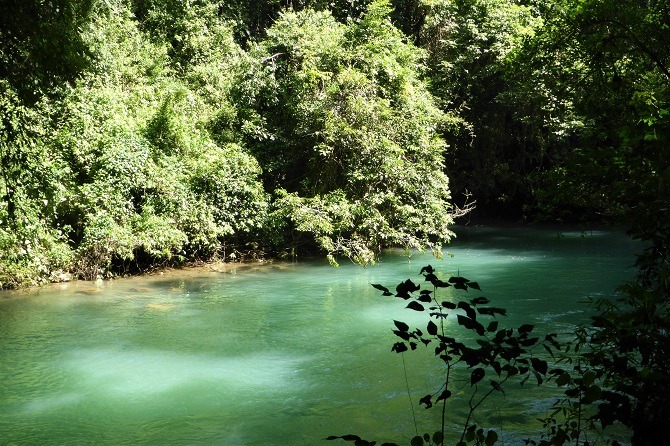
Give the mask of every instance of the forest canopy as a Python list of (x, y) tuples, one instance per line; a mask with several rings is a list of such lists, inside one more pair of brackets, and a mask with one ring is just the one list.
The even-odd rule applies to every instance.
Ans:
[(666, 2), (571, 0), (300, 0), (227, 1), (207, 0), (65, 0), (31, 1), (7, 0), (0, 7), (0, 288), (77, 277), (91, 279), (199, 259), (317, 254), (369, 263), (387, 246), (436, 250), (452, 236), (449, 227), (468, 197), (477, 201), (476, 216), (532, 221), (622, 221), (644, 239), (666, 230), (650, 222), (667, 222), (668, 153), (670, 57), (670, 18)]

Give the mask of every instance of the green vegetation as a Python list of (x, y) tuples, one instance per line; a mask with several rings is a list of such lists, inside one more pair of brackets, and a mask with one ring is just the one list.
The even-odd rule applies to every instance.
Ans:
[(118, 0), (55, 0), (44, 3), (12, 0), (3, 4), (0, 57), (2, 115), (0, 141), (0, 286), (4, 288), (68, 277), (95, 278), (172, 263), (231, 256), (290, 256), (325, 253), (334, 264), (341, 255), (365, 265), (385, 246), (438, 250), (451, 236), (449, 226), (471, 197), (478, 205), (474, 216), (553, 221), (622, 220), (631, 228), (642, 204), (667, 182), (669, 28), (667, 6), (662, 2), (647, 2), (460, 0), (261, 1), (257, 2)]
[[(50, 0), (46, 2), (7, 0), (0, 7), (0, 288), (78, 278), (102, 278), (161, 265), (215, 258), (325, 254), (334, 264), (340, 256), (367, 265), (386, 246), (435, 250), (452, 237), (449, 226), (467, 204), (462, 197), (475, 197), (478, 216), (551, 221), (618, 221), (650, 246), (638, 259), (639, 277), (624, 287), (621, 302), (600, 301), (601, 315), (578, 335), (583, 364), (558, 378), (566, 390), (565, 424), (548, 420), (552, 438), (538, 444), (580, 443), (580, 428), (570, 424), (585, 404), (598, 403), (595, 418), (603, 426), (617, 422), (633, 429), (633, 445), (662, 444), (656, 424), (668, 418), (668, 323), (670, 156), (670, 8), (665, 1), (541, 0), (334, 0), (231, 2), (212, 0)], [(582, 398), (597, 383), (600, 394)], [(490, 437), (472, 439), (489, 445)]]

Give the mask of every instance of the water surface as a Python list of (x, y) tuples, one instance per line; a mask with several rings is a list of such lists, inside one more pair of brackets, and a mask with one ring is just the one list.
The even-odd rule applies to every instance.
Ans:
[[(326, 445), (325, 436), (353, 433), (374, 439), (405, 444), (415, 431), (405, 376), (415, 400), (439, 386), (438, 366), (427, 349), (402, 356), (391, 353), (393, 318), (425, 327), (425, 315), (403, 309), (403, 300), (382, 297), (369, 284), (380, 283), (391, 287), (408, 277), (417, 280), (420, 268), (429, 262), (444, 276), (459, 274), (479, 282), (486, 297), (509, 311), (504, 326), (534, 323), (537, 331), (569, 333), (576, 324), (588, 321), (587, 299), (612, 296), (617, 285), (632, 276), (633, 253), (640, 247), (616, 231), (589, 232), (518, 228), (476, 228), (459, 230), (459, 237), (446, 250), (454, 256), (438, 260), (427, 254), (413, 253), (409, 258), (393, 250), (375, 267), (363, 268), (344, 262), (334, 269), (324, 261), (254, 265), (227, 265), (219, 271), (205, 268), (168, 272), (163, 275), (115, 280), (99, 284), (80, 282), (31, 291), (0, 294), (0, 443), (20, 445), (55, 444), (109, 444)], [(532, 421), (554, 401), (550, 390), (534, 387), (517, 393), (512, 387), (480, 413), (499, 432), (506, 445), (522, 444), (520, 439), (536, 428)], [(419, 431), (435, 431), (439, 411), (418, 409), (414, 402)], [(462, 422), (465, 411), (458, 395), (467, 389), (463, 384), (449, 409), (449, 426)]]

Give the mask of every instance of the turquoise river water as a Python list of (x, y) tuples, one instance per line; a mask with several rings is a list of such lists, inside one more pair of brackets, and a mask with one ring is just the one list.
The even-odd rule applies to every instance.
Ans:
[[(119, 279), (102, 283), (76, 282), (34, 290), (0, 293), (0, 445), (337, 445), (323, 440), (328, 435), (358, 434), (366, 438), (407, 444), (416, 431), (406, 383), (413, 397), (419, 432), (435, 431), (439, 424), (439, 409), (424, 410), (417, 405), (418, 398), (440, 386), (439, 364), (424, 347), (402, 356), (389, 351), (396, 338), (391, 332), (394, 318), (424, 328), (426, 315), (406, 309), (404, 300), (383, 297), (369, 285), (377, 282), (393, 288), (406, 277), (418, 280), (421, 267), (430, 263), (444, 276), (459, 274), (479, 283), (493, 305), (506, 308), (509, 316), (501, 321), (501, 327), (532, 323), (538, 332), (569, 333), (575, 325), (589, 320), (588, 298), (612, 296), (617, 286), (634, 275), (631, 266), (639, 246), (617, 231), (575, 232), (524, 228), (460, 228), (443, 261), (417, 252), (408, 258), (399, 251), (387, 253), (379, 264), (365, 269), (345, 262), (335, 269), (323, 261), (222, 266), (165, 272), (161, 275)], [(535, 421), (553, 402), (553, 386), (526, 385), (520, 390), (510, 383), (505, 395), (496, 394), (477, 420), (497, 430), (506, 446), (519, 444), (537, 429)], [(460, 394), (470, 388), (464, 380), (455, 390), (446, 415), (450, 428), (464, 422), (465, 408)]]

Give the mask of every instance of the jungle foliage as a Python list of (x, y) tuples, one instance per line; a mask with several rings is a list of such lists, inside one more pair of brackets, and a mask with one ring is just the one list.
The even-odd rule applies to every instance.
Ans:
[(368, 264), (385, 245), (438, 250), (452, 236), (448, 227), (468, 196), (478, 202), (475, 216), (557, 221), (624, 219), (635, 216), (646, 193), (642, 185), (667, 177), (669, 29), (666, 2), (604, 2), (588, 0), (346, 0), (265, 0), (258, 2), (119, 0), (57, 0), (30, 3), (11, 0), (1, 6), (0, 85), (2, 89), (0, 204), (0, 281), (2, 288), (72, 276), (95, 278), (159, 264), (233, 255), (272, 256), (324, 253), (334, 262), (341, 256)]

